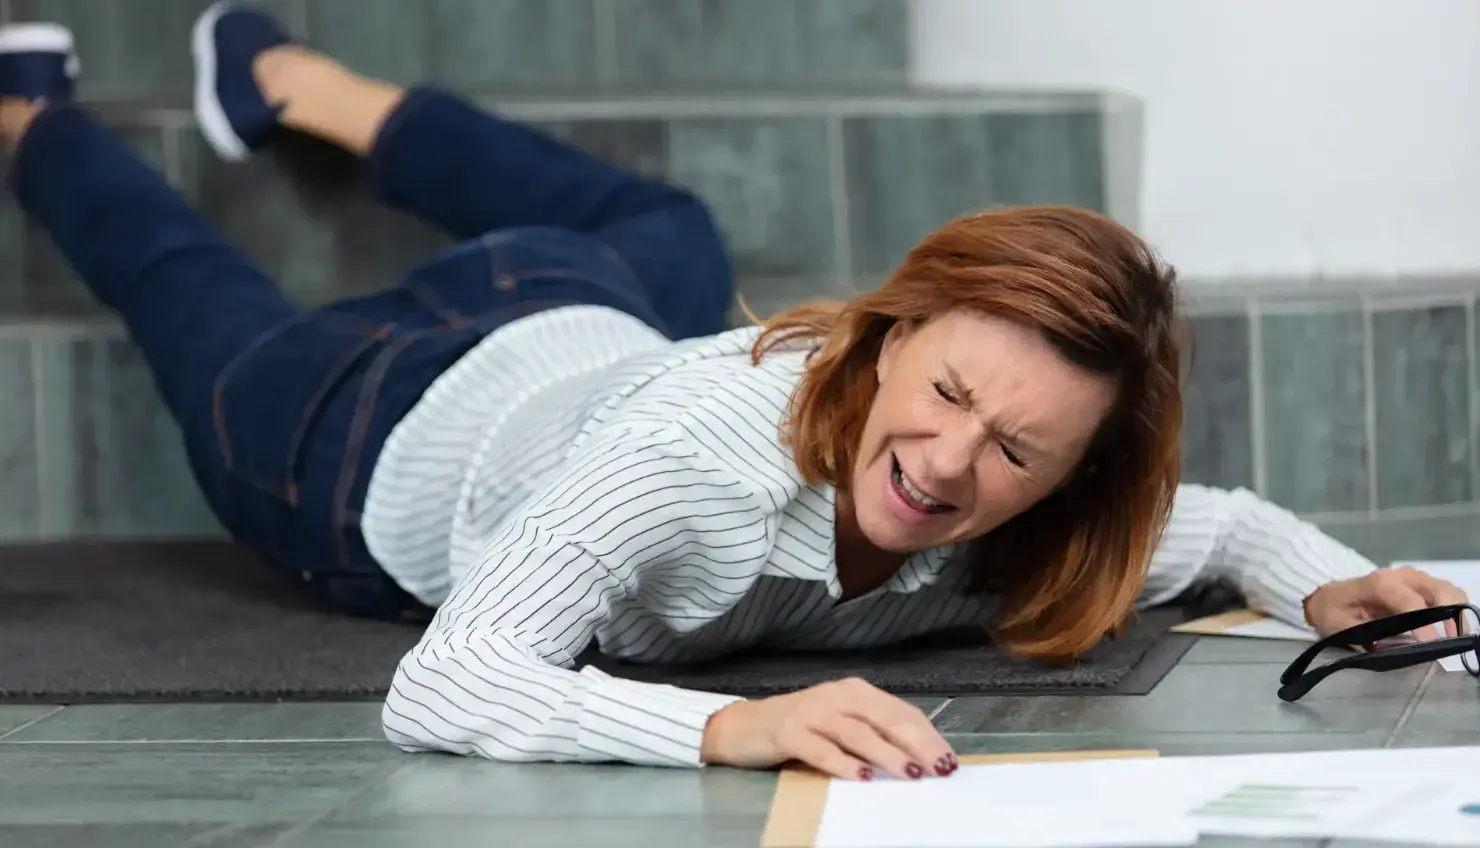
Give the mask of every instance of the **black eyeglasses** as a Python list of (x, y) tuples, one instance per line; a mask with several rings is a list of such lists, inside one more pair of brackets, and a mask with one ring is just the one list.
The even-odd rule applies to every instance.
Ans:
[[(1344, 669), (1358, 669), (1372, 671), (1389, 671), (1435, 661), (1453, 656), (1460, 656), (1465, 668), (1472, 676), (1480, 677), (1480, 608), (1470, 604), (1452, 604), (1392, 615), (1359, 624), (1321, 639), (1302, 653), (1281, 675), (1278, 697), (1287, 702), (1297, 701), (1328, 676)], [(1439, 625), (1447, 621), (1454, 621), (1456, 633), (1460, 635), (1398, 645), (1342, 657), (1313, 669), (1308, 669), (1312, 662), (1326, 649), (1373, 645), (1428, 626)]]

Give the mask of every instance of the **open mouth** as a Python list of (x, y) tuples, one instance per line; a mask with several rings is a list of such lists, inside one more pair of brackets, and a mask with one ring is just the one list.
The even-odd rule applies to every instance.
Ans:
[(904, 504), (914, 510), (924, 514), (941, 514), (954, 510), (953, 506), (933, 497), (924, 491), (904, 473), (896, 457), (891, 456), (891, 483), (894, 490)]

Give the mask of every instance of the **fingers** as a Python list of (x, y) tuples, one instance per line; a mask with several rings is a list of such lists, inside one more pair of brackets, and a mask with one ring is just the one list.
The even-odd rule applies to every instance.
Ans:
[[(1375, 582), (1375, 600), (1392, 614), (1401, 613), (1436, 606), (1467, 602), (1467, 596), (1461, 589), (1448, 581), (1440, 580), (1409, 565), (1379, 572), (1384, 579)], [(1432, 626), (1427, 626), (1413, 632), (1412, 636), (1420, 641), (1456, 635), (1455, 623), (1451, 620)]]
[(840, 693), (848, 708), (848, 714), (871, 727), (896, 749), (908, 756), (905, 778), (914, 778), (925, 775), (948, 776), (959, 766), (953, 749), (920, 709), (861, 680), (853, 679), (841, 682)]
[(926, 769), (910, 754), (885, 737), (880, 730), (868, 722), (843, 714), (833, 714), (820, 729), (821, 734), (843, 750), (881, 769), (896, 778), (912, 780), (923, 777)]
[(788, 720), (782, 745), (787, 754), (837, 778), (863, 781), (884, 774), (908, 781), (930, 776), (948, 776), (959, 767), (953, 750), (921, 710), (861, 680), (851, 679), (817, 686), (801, 694), (804, 705)]
[[(1468, 603), (1467, 594), (1456, 585), (1448, 581), (1438, 579), (1421, 572), (1417, 572), (1423, 579), (1424, 586), (1419, 589), (1429, 600), (1428, 606), (1442, 606)], [(1442, 626), (1444, 635), (1452, 637), (1460, 635), (1454, 621), (1450, 619), (1444, 622)]]
[(814, 731), (803, 730), (786, 743), (791, 756), (832, 777), (847, 780), (873, 780), (876, 770), (871, 764), (849, 753), (827, 737)]

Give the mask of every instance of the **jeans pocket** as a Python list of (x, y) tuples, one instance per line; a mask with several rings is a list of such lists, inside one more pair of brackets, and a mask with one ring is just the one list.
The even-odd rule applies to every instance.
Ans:
[(229, 363), (217, 377), (213, 389), (213, 418), (225, 469), (239, 480), (296, 508), (304, 472), (303, 458), (311, 436), (336, 392), (383, 343), (395, 326), (323, 309), (304, 312), (264, 333)]

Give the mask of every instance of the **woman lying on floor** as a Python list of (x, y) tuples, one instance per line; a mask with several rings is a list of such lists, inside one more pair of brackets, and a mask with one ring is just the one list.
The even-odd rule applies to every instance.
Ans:
[(1027, 656), (1067, 659), (1091, 647), (1137, 608), (1164, 602), (1202, 580), (1232, 579), (1253, 607), (1327, 633), (1390, 611), (1462, 600), (1456, 588), (1412, 569), (1384, 570), (1251, 493), (1178, 485), (1180, 408), (1174, 276), (1136, 236), (1104, 217), (1070, 208), (1026, 208), (962, 217), (922, 240), (882, 288), (843, 304), (792, 308), (759, 328), (720, 332), (733, 287), (725, 250), (703, 205), (687, 192), (615, 168), (431, 87), (406, 90), (364, 78), (292, 41), (262, 12), (218, 4), (200, 18), (194, 36), (199, 127), (222, 158), (243, 160), (282, 128), (314, 134), (362, 156), (377, 194), (461, 239), (386, 292), (301, 310), (98, 121), (69, 103), (72, 36), (58, 26), (19, 26), (0, 32), (0, 129), (15, 147), (13, 189), (103, 303), (120, 313), (179, 425), (203, 495), (235, 538), (306, 582), (346, 615), (432, 618), (420, 644), (401, 661), (383, 712), (387, 736), (406, 750), (439, 750), (490, 758), (762, 767), (798, 758), (836, 776), (950, 774), (956, 758), (920, 710), (858, 681), (841, 681), (778, 697), (750, 701), (570, 670), (593, 639), (608, 654), (645, 663), (694, 661), (750, 646), (862, 649), (961, 624), (991, 625), (1003, 646)]

